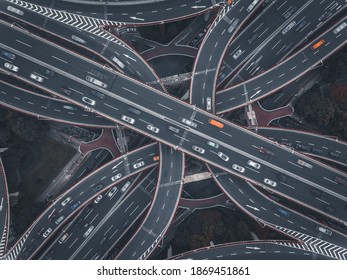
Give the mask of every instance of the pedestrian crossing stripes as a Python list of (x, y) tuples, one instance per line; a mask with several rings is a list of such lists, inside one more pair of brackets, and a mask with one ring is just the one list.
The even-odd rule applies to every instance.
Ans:
[(118, 44), (126, 48), (126, 45), (115, 37), (103, 29), (104, 26), (121, 26), (125, 25), (125, 23), (94, 18), (75, 14), (44, 7), (34, 4), (19, 0), (5, 0), (8, 2), (12, 3), (21, 7), (42, 15), (49, 18), (71, 26), (98, 36)]
[(32, 230), (28, 230), (24, 236), (18, 241), (17, 242), (14, 247), (11, 248), (8, 252), (5, 258), (7, 260), (13, 260), (17, 259), (18, 255), (20, 252), (31, 231)]
[(318, 254), (330, 257), (336, 259), (347, 260), (347, 248), (342, 247), (320, 239), (292, 230), (278, 226), (274, 226), (279, 230), (287, 234), (292, 236), (301, 242), (300, 245), (293, 243), (296, 246), (303, 246), (304, 249)]

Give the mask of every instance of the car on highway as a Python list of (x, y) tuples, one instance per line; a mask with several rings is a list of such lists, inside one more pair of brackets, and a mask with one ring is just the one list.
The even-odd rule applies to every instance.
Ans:
[(101, 238), (99, 242), (99, 245), (102, 245), (104, 242), (105, 244), (105, 242), (107, 239), (107, 237), (105, 236)]
[(90, 76), (86, 76), (86, 80), (89, 81), (89, 82), (101, 87), (106, 88), (107, 88), (107, 84), (95, 78)]
[(125, 67), (124, 63), (117, 58), (118, 57), (112, 56), (111, 58), (119, 67), (123, 69)]
[(205, 152), (206, 151), (202, 148), (198, 146), (194, 145), (192, 147), (193, 150), (201, 154), (204, 154)]
[(290, 22), (282, 31), (283, 36), (284, 35), (296, 25), (296, 21), (294, 21)]
[(312, 165), (300, 159), (298, 159), (297, 161), (297, 165), (298, 164), (301, 166), (306, 167), (311, 169), (314, 167)]
[(306, 25), (307, 24), (306, 20), (302, 20), (302, 21), (298, 23), (295, 29), (295, 31), (298, 31), (296, 32), (301, 31), (302, 31)]
[(322, 154), (323, 152), (324, 151), (318, 148), (314, 147), (313, 146), (312, 151), (313, 153), (318, 154)]
[(99, 184), (97, 185), (92, 187), (94, 192), (96, 193), (97, 192), (102, 189), (103, 185), (104, 184)]
[(77, 201), (69, 207), (73, 210), (74, 210), (78, 208), (79, 206), (80, 204), (81, 206), (81, 202), (79, 201)]
[(49, 69), (45, 69), (44, 72), (44, 74), (49, 76), (52, 77), (54, 76), (55, 72)]
[(332, 234), (332, 231), (329, 230), (321, 226), (317, 226), (317, 230), (329, 236), (333, 235)]
[(63, 107), (64, 109), (76, 111), (77, 109), (77, 107), (69, 105), (63, 105)]
[(91, 94), (101, 99), (104, 99), (105, 95), (100, 92), (95, 90), (91, 90)]
[(232, 166), (232, 170), (233, 169), (241, 173), (244, 173), (245, 172), (245, 168), (240, 166), (236, 164), (233, 164)]
[(290, 212), (288, 212), (288, 211), (284, 209), (279, 207), (278, 209), (277, 207), (277, 210), (280, 214), (285, 216), (288, 217), (290, 216)]
[(138, 163), (133, 164), (133, 168), (136, 169), (140, 168), (140, 167), (144, 166), (145, 162), (144, 164), (144, 161), (139, 161), (141, 162), (136, 162)]
[(127, 190), (131, 183), (131, 181), (127, 181), (121, 189), (121, 192), (125, 192)]
[(43, 234), (44, 239), (45, 238), (48, 237), (51, 233), (52, 232), (52, 228), (48, 228)]
[(334, 178), (334, 181), (338, 183), (343, 185), (347, 185), (347, 180), (337, 176)]
[(18, 72), (19, 71), (19, 67), (16, 66), (7, 62), (5, 62), (4, 65), (4, 67), (14, 72)]
[(61, 215), (55, 222), (56, 225), (58, 225), (64, 220), (65, 216), (63, 215)]
[(60, 90), (62, 92), (68, 95), (71, 95), (72, 93), (73, 92), (69, 89), (65, 87), (61, 87)]
[(179, 116), (179, 121), (189, 126), (191, 126), (195, 128), (197, 127), (197, 124), (187, 119), (180, 117)]
[(275, 153), (269, 150), (264, 148), (265, 147), (262, 147), (258, 148), (258, 150), (259, 152), (267, 155), (274, 156)]
[(339, 158), (340, 158), (341, 154), (337, 152), (330, 151), (328, 154), (330, 157)]
[(70, 196), (68, 197), (64, 200), (63, 201), (61, 204), (61, 206), (64, 206), (68, 204), (72, 199), (72, 197)]
[(92, 227), (91, 225), (83, 235), (84, 238), (88, 237), (93, 230), (94, 228), (93, 224)]
[(18, 15), (23, 16), (24, 14), (24, 12), (23, 11), (11, 6), (7, 6), (7, 10)]
[(206, 143), (208, 143), (206, 144), (214, 148), (218, 148), (219, 146), (220, 145), (216, 143), (211, 141), (207, 141)]
[(77, 42), (82, 44), (86, 44), (86, 41), (83, 39), (75, 35), (73, 35), (72, 34), (71, 39)]
[(130, 124), (134, 124), (135, 122), (136, 121), (132, 118), (125, 115), (122, 115), (121, 117), (121, 121), (122, 120)]
[(43, 82), (44, 80), (42, 77), (33, 73), (31, 73), (30, 76), (30, 78), (39, 82)]
[(248, 160), (247, 163), (247, 165), (254, 167), (256, 169), (260, 169), (261, 165), (258, 163), (251, 160)]
[(206, 100), (206, 109), (209, 113), (210, 111), (211, 113), (212, 105), (211, 97), (207, 97)]
[(127, 110), (132, 113), (136, 115), (141, 115), (141, 111), (133, 107), (129, 107), (131, 106), (127, 107)]
[(153, 161), (158, 161), (160, 158), (160, 156), (153, 156)]
[(118, 174), (112, 177), (111, 178), (111, 179), (113, 182), (117, 180), (123, 176), (121, 175), (123, 174), (119, 173)]
[(83, 98), (82, 96), (82, 101), (92, 106), (93, 106), (97, 103), (92, 99), (88, 98), (89, 97), (84, 96)]
[(250, 44), (255, 40), (257, 39), (258, 35), (259, 34), (255, 33), (249, 38), (248, 38), (247, 42), (249, 43), (247, 44)]
[(116, 193), (117, 189), (117, 187), (116, 186), (112, 188), (107, 194), (108, 197), (110, 198)]
[(0, 53), (2, 57), (13, 60), (16, 58), (16, 55), (10, 52), (3, 50), (2, 49), (1, 53)]
[(229, 157), (223, 153), (221, 152), (219, 152), (217, 153), (218, 157), (219, 157), (223, 160), (225, 161), (229, 161)]
[(271, 180), (267, 178), (264, 178), (263, 182), (266, 184), (271, 186), (272, 187), (276, 187), (277, 185), (277, 183), (276, 182)]
[(148, 124), (146, 128), (151, 131), (155, 133), (159, 133), (159, 128), (156, 127), (150, 124), (149, 125)]
[(288, 19), (295, 11), (296, 10), (296, 6), (293, 6), (287, 10), (283, 15), (284, 19)]
[(227, 32), (230, 33), (232, 33), (235, 29), (237, 26), (239, 22), (239, 19), (237, 18), (235, 18), (232, 22), (230, 26), (231, 27), (229, 27)]
[(283, 182), (288, 182), (290, 179), (290, 177), (284, 174), (280, 173), (277, 175), (277, 177), (278, 179)]
[(69, 235), (70, 234), (66, 233), (59, 239), (58, 243), (61, 244), (63, 244), (65, 242)]
[(181, 130), (177, 128), (172, 126), (168, 126), (168, 129), (173, 132), (175, 133), (179, 133), (180, 131)]
[(242, 53), (242, 50), (240, 49), (238, 50), (234, 53), (232, 57), (236, 60)]
[(102, 198), (103, 197), (101, 194), (97, 196), (94, 201), (95, 204), (99, 203), (99, 202)]
[(342, 22), (344, 23), (341, 23), (338, 27), (334, 29), (333, 33), (336, 34), (338, 33), (347, 26), (347, 23), (346, 22)]

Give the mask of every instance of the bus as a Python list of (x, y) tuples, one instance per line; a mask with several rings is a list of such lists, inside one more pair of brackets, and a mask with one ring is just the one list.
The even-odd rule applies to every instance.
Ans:
[(318, 48), (326, 42), (324, 41), (326, 40), (322, 39), (320, 40), (313, 45), (312, 48), (314, 50)]
[(213, 119), (209, 119), (208, 123), (209, 121), (209, 125), (210, 124), (219, 128), (223, 128), (224, 126), (224, 124), (220, 122)]

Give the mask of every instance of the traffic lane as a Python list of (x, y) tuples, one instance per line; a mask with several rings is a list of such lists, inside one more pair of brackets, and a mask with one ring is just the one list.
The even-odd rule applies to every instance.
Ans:
[[(287, 12), (292, 9), (293, 5), (298, 4), (291, 1), (283, 2), (277, 2), (273, 3), (262, 13), (251, 22), (233, 41), (230, 45), (228, 49), (224, 58), (225, 63), (230, 66), (230, 72), (220, 71), (225, 75), (222, 81), (231, 75), (237, 69), (247, 61), (255, 51), (254, 46), (259, 46), (271, 36), (272, 32), (276, 31), (283, 24), (283, 15)], [(239, 49), (241, 53), (235, 56), (236, 58), (233, 57)]]
[[(242, 70), (237, 74), (245, 79), (250, 76), (254, 76), (256, 73), (260, 73), (264, 69), (268, 69), (273, 66), (275, 62), (285, 58), (288, 52), (296, 46), (300, 42), (306, 38), (307, 34), (310, 34), (319, 28), (318, 27), (323, 23), (318, 20), (318, 15), (326, 12), (323, 6), (324, 2), (320, 2), (319, 5), (307, 6), (306, 9), (310, 8), (310, 13), (304, 13), (304, 10), (291, 19), (291, 23), (295, 23), (296, 26), (292, 27), (284, 36), (283, 32), (287, 27), (288, 25), (280, 32), (273, 37), (269, 43), (269, 48), (265, 51), (263, 48), (257, 55), (258, 57), (265, 56), (256, 65), (250, 66), (255, 63), (253, 61), (246, 64), (245, 65)], [(229, 82), (229, 86), (233, 81), (234, 85), (237, 82), (234, 78)]]
[[(137, 231), (124, 247), (117, 257), (117, 259), (145, 259), (157, 245), (172, 219), (178, 204), (182, 188), (182, 177), (184, 173), (184, 157), (183, 153), (175, 151), (171, 148), (160, 144), (160, 155), (161, 159), (160, 164), (160, 168), (156, 191), (151, 207), (146, 216), (143, 223)], [(171, 162), (165, 158), (171, 158)], [(172, 170), (172, 173), (166, 170)]]
[(186, 17), (198, 13), (200, 13), (212, 7), (213, 3), (208, 0), (181, 0), (175, 1), (175, 6), (172, 5), (172, 2), (168, 1), (155, 2), (155, 5), (146, 3), (128, 6), (128, 5), (123, 6), (117, 4), (112, 6), (112, 2), (106, 4), (97, 5), (89, 3), (88, 5), (78, 3), (54, 1), (49, 1), (49, 2), (42, 0), (28, 0), (27, 2), (49, 8), (70, 12), (89, 17), (109, 20), (127, 23), (141, 23), (171, 20), (180, 17)]
[[(326, 136), (315, 134), (311, 134), (307, 132), (290, 130), (284, 129), (273, 128), (271, 129), (258, 129), (258, 132), (268, 138), (278, 142), (284, 145), (290, 146), (294, 148), (303, 153), (309, 153), (312, 155), (316, 155), (323, 156), (329, 159), (339, 160), (342, 163), (346, 163), (347, 158), (346, 149), (346, 144), (340, 141), (336, 141), (336, 139), (326, 137)], [(328, 154), (331, 152), (337, 153), (340, 157), (336, 158)]]
[[(45, 254), (49, 254), (53, 247), (56, 253), (49, 257), (55, 259), (90, 259), (94, 258), (93, 247), (92, 245), (99, 244), (99, 237), (101, 228), (113, 214), (114, 219), (115, 205), (119, 204), (124, 197), (125, 191), (122, 191), (123, 182), (114, 186), (119, 190), (111, 196), (109, 195), (112, 189), (102, 193), (102, 198), (93, 200), (70, 224), (69, 227), (65, 230), (69, 235), (67, 239), (62, 242), (56, 242), (62, 240), (61, 237), (56, 239), (54, 245), (50, 248), (47, 249)], [(113, 220), (116, 226), (122, 223), (121, 219), (124, 218), (120, 216)], [(85, 235), (90, 226), (94, 226), (94, 228), (88, 236)], [(137, 179), (135, 178), (129, 178), (129, 180), (132, 183)], [(142, 203), (141, 199), (138, 199), (137, 203)], [(129, 190), (132, 185), (129, 185)], [(85, 211), (89, 208), (88, 212)], [(113, 237), (108, 236), (112, 239)]]
[[(100, 193), (116, 182), (122, 181), (127, 178), (118, 170), (116, 175), (112, 172), (114, 165), (120, 168), (120, 164), (122, 164), (123, 170), (127, 170), (125, 165), (129, 163), (121, 157), (113, 161), (98, 169), (74, 185), (62, 195), (53, 201), (53, 202), (40, 216), (31, 230), (29, 236), (26, 241), (31, 240), (31, 242), (35, 241), (34, 245), (38, 249), (33, 252), (34, 253), (59, 229), (60, 229), (64, 222), (70, 218), (74, 211), (76, 212), (88, 202), (95, 198)], [(135, 161), (141, 153), (155, 153), (157, 149), (157, 144), (152, 144), (128, 154), (129, 161)], [(52, 223), (52, 218), (50, 221), (49, 216), (55, 208), (56, 213), (59, 213), (64, 210), (64, 207), (70, 210), (70, 214), (64, 218), (64, 220), (57, 225)], [(76, 196), (81, 203), (74, 210), (70, 209), (70, 204), (76, 202)], [(98, 185), (98, 184), (103, 186), (96, 191), (92, 188)], [(116, 176), (117, 174), (121, 174), (121, 178), (116, 177), (113, 181), (110, 177)], [(48, 228), (52, 228), (50, 232), (47, 232), (47, 237), (41, 236), (45, 234)], [(29, 247), (28, 242), (25, 242), (22, 248)], [(21, 256), (21, 251), (18, 255), (19, 259)], [(138, 171), (142, 171), (141, 167)], [(47, 228), (48, 225), (52, 226)]]
[[(107, 107), (105, 111), (105, 109), (103, 110), (109, 114), (114, 115), (114, 111), (112, 111), (111, 113), (110, 109), (115, 109), (111, 106), (108, 106), (108, 109)], [(191, 115), (195, 112), (194, 111), (194, 110), (191, 109), (193, 108), (186, 107), (186, 108), (191, 110), (192, 111), (193, 111), (193, 113)], [(139, 86), (142, 85), (138, 83), (134, 83), (135, 85)], [(135, 96), (139, 95), (138, 94), (134, 94), (132, 93), (136, 91), (132, 91), (131, 93)], [(100, 106), (97, 104), (99, 104), (98, 102), (95, 106), (95, 107)], [(174, 114), (176, 113), (174, 112), (173, 112)], [(165, 109), (167, 109), (166, 107)], [(119, 110), (118, 108), (117, 110)], [(172, 109), (171, 111), (173, 111)], [(109, 110), (110, 112), (108, 112)]]
[[(251, 79), (246, 82), (230, 88), (218, 92), (217, 99), (218, 104), (216, 109), (219, 114), (233, 108), (236, 108), (246, 103), (250, 100), (255, 101), (266, 96), (279, 89), (298, 77), (309, 71), (314, 64), (317, 63), (326, 57), (333, 51), (342, 47), (346, 42), (345, 40), (346, 28), (342, 30), (337, 34), (333, 33), (334, 28), (333, 28), (313, 42), (318, 42), (320, 38), (324, 40), (324, 44), (314, 50), (312, 48), (313, 43), (309, 44), (296, 54), (292, 56), (280, 64), (256, 77)], [(241, 98), (236, 94), (241, 92), (244, 93)], [(245, 94), (244, 92), (244, 87), (248, 88)], [(337, 27), (342, 21), (337, 24), (333, 27)]]
[(260, 241), (258, 242), (250, 242), (246, 244), (221, 245), (216, 247), (212, 246), (188, 252), (181, 256), (173, 259), (191, 259), (202, 260), (206, 259), (221, 260), (221, 259), (228, 260), (234, 259), (235, 260), (265, 260), (263, 259), (272, 260), (276, 260), (280, 259), (285, 260), (306, 260), (319, 259), (326, 260), (331, 258), (304, 250), (305, 249), (292, 247), (290, 245), (286, 246), (286, 242), (276, 244), (275, 242)]
[[(214, 93), (214, 87), (216, 82), (216, 78), (221, 59), (229, 42), (230, 42), (235, 35), (236, 31), (241, 27), (243, 21), (248, 17), (248, 13), (245, 7), (246, 7), (253, 2), (249, 0), (248, 1), (244, 1), (233, 7), (229, 11), (216, 25), (210, 33), (208, 33), (201, 46), (194, 66), (193, 75), (190, 91), (191, 95), (190, 99), (192, 104), (196, 104), (198, 107), (202, 108), (204, 104), (203, 99), (207, 97), (211, 97)], [(229, 31), (229, 29), (233, 21), (238, 21), (237, 27)], [(261, 1), (257, 4), (260, 5)]]
[(114, 127), (114, 123), (98, 115), (92, 114), (77, 106), (70, 108), (71, 104), (64, 101), (35, 93), (25, 89), (19, 88), (12, 84), (8, 84), (2, 80), (0, 80), (2, 90), (0, 93), (0, 101), (2, 105), (16, 109), (32, 115), (53, 119), (57, 121), (70, 123), (79, 125), (83, 125), (103, 127)]
[[(346, 236), (336, 231), (332, 230), (334, 234), (330, 235), (322, 234), (317, 228), (320, 226), (325, 228), (325, 226), (290, 209), (275, 202), (270, 198), (261, 193), (253, 186), (239, 179), (239, 178), (228, 175), (219, 175), (216, 179), (233, 200), (242, 206), (244, 210), (272, 225), (280, 226), (303, 233), (340, 246), (345, 246), (346, 242)], [(303, 197), (309, 197), (313, 195), (308, 191), (304, 191), (301, 193)], [(214, 174), (218, 174), (219, 170), (212, 167)]]
[[(191, 108), (187, 106), (182, 106), (184, 107), (191, 110), (192, 112), (192, 108)], [(176, 103), (174, 104), (178, 105), (177, 102), (177, 100), (171, 99), (171, 101), (176, 101)], [(143, 86), (139, 83), (133, 82), (135, 83), (134, 84), (140, 85)], [(164, 100), (166, 98), (163, 98), (167, 96), (161, 96)], [(149, 88), (146, 89), (149, 90)]]

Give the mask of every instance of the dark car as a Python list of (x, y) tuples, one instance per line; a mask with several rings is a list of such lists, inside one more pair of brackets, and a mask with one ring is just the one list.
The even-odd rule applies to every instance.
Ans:
[(91, 91), (92, 95), (93, 95), (101, 99), (102, 99), (106, 96), (105, 95), (98, 91), (93, 90)]
[(4, 50), (1, 51), (1, 56), (6, 58), (9, 59), (14, 60), (16, 56), (14, 56), (16, 55), (12, 53)]
[(277, 175), (277, 177), (280, 181), (284, 182), (288, 182), (290, 179), (290, 177), (284, 174), (281, 173)]
[(98, 192), (101, 188), (102, 190), (103, 185), (101, 184), (94, 186), (93, 189), (94, 192)]
[(313, 147), (312, 150), (313, 153), (318, 154), (322, 154), (323, 152), (324, 151), (315, 147)]
[(79, 201), (75, 202), (72, 206), (71, 204), (71, 209), (74, 210), (77, 208), (78, 208), (81, 203), (82, 202)]

